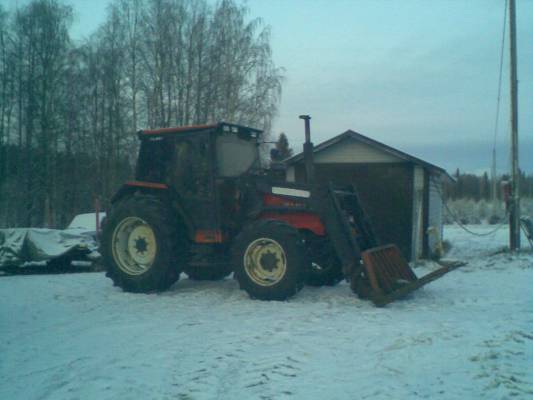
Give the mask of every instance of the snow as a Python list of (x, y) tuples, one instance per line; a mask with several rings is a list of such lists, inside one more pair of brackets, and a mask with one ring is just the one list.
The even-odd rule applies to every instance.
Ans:
[[(465, 259), (469, 264), (416, 292), (406, 299), (380, 309), (355, 297), (345, 283), (332, 288), (305, 288), (289, 302), (264, 302), (250, 300), (231, 278), (220, 282), (193, 282), (184, 278), (168, 291), (161, 294), (141, 295), (120, 292), (102, 273), (0, 277), (0, 290), (3, 300), (0, 304), (0, 399), (329, 399), (533, 399), (533, 300), (530, 293), (533, 280), (533, 253), (526, 251), (519, 254), (495, 253), (506, 244), (508, 232), (505, 228), (485, 238), (471, 236), (456, 227), (446, 227), (445, 236), (453, 245), (449, 258)], [(428, 263), (415, 268), (419, 276), (433, 267)], [(492, 227), (477, 226), (474, 231), (489, 231)]]
[[(76, 215), (66, 229), (77, 229), (86, 231), (94, 233), (96, 232), (96, 213), (87, 213), (83, 214)], [(107, 213), (103, 212), (100, 212), (98, 217), (100, 226)]]

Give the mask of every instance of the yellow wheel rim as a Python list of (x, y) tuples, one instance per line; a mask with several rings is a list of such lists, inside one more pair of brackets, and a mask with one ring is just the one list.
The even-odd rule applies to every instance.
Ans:
[(287, 266), (286, 254), (282, 246), (275, 240), (268, 238), (260, 238), (255, 240), (249, 245), (244, 253), (243, 260), (245, 271), (252, 281), (261, 286), (272, 286), (279, 282), (286, 274)]
[(157, 243), (153, 229), (143, 219), (136, 217), (127, 217), (118, 224), (113, 233), (112, 238), (112, 249), (113, 257), (118, 267), (127, 274), (132, 275), (139, 275), (144, 273), (150, 269), (155, 259), (157, 252)]

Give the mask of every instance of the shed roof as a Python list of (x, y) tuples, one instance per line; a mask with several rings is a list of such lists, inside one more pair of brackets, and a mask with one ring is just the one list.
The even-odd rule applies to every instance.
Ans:
[[(348, 130), (343, 133), (321, 143), (314, 148), (314, 153), (317, 153), (329, 148), (347, 139), (355, 140), (363, 143), (377, 150), (384, 152), (407, 162), (410, 162), (423, 167), (436, 174), (442, 174), (453, 181), (454, 179), (449, 175), (445, 169), (389, 146), (352, 130)], [(299, 153), (283, 161), (288, 165), (291, 165), (300, 162), (303, 158), (303, 153)]]

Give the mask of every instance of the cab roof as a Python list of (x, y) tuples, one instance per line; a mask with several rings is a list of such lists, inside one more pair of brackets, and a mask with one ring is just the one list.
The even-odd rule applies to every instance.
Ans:
[(213, 124), (195, 125), (176, 127), (172, 127), (155, 129), (143, 130), (138, 131), (139, 138), (140, 137), (151, 135), (176, 134), (181, 134), (190, 133), (198, 131), (215, 130), (222, 129), (220, 130), (237, 133), (241, 130), (256, 133), (256, 136), (263, 132), (257, 129), (235, 124), (223, 122)]

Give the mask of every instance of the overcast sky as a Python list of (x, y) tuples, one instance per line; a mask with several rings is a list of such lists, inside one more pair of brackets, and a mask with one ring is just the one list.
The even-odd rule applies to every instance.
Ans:
[[(302, 113), (311, 113), (314, 142), (318, 143), (347, 129), (354, 130), (453, 170), (457, 167), (473, 171), (489, 167), (494, 133), (499, 62), (504, 8), (504, 1), (340, 1), (294, 1), (250, 1), (251, 13), (262, 17), (272, 28), (272, 42), (275, 61), (286, 69), (283, 98), (275, 129), (286, 132), (294, 145), (303, 139), (303, 127), (297, 116)], [(533, 172), (533, 104), (533, 1), (517, 0), (520, 92), (520, 130), (523, 147), (522, 166)], [(509, 113), (508, 54), (506, 54), (505, 71), (498, 145), (499, 167), (507, 169), (508, 155)]]
[[(249, 0), (250, 17), (259, 17), (271, 28), (273, 56), (277, 65), (285, 68), (282, 100), (273, 133), (285, 132), (294, 148), (299, 152), (303, 138), (303, 124), (297, 117), (301, 114), (310, 114), (313, 141), (317, 144), (349, 129), (354, 130), (453, 171), (457, 167), (469, 171), (479, 171), (489, 168), (494, 133), (500, 48), (505, 0), (392, 1), (322, 0)], [(533, 172), (533, 84), (533, 0), (517, 0), (519, 99), (519, 129), (521, 146), (521, 165), (527, 172)], [(77, 16), (72, 33), (78, 40), (95, 30), (105, 17), (105, 9), (110, 0), (65, 0), (75, 8)], [(508, 53), (506, 48), (497, 152), (499, 169), (508, 169), (509, 102)], [(17, 0), (6, 0), (13, 6)]]

